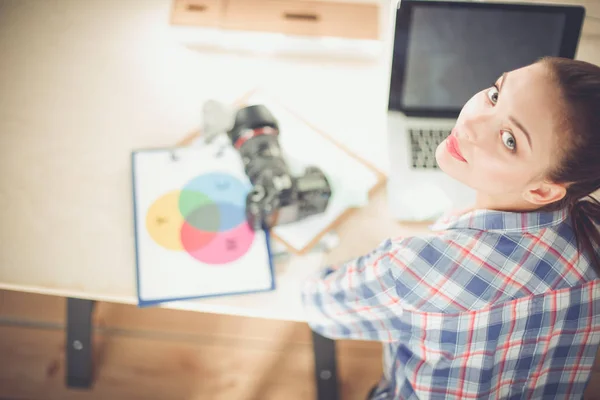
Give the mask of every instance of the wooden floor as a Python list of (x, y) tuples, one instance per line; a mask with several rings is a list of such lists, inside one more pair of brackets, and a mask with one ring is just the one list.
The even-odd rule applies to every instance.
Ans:
[[(94, 314), (95, 336), (96, 381), (92, 391), (67, 389), (64, 384), (65, 326), (65, 298), (20, 293), (0, 290), (0, 399), (83, 399), (151, 399), (306, 400), (315, 398), (313, 359), (310, 332), (305, 324), (160, 309), (139, 309), (134, 306), (98, 303)], [(341, 400), (362, 400), (381, 374), (381, 347), (376, 343), (357, 341), (337, 341)], [(586, 394), (586, 400), (600, 399), (600, 368), (596, 367)]]
[[(94, 315), (95, 324), (96, 382), (92, 391), (70, 390), (64, 386), (65, 353), (64, 332), (66, 303), (64, 298), (0, 291), (0, 399), (170, 399), (303, 400), (315, 398), (314, 374), (311, 335), (306, 324), (158, 309), (140, 309), (134, 306), (98, 303)], [(341, 399), (363, 400), (370, 388), (381, 376), (381, 346), (376, 343), (356, 341), (340, 341), (337, 345)]]

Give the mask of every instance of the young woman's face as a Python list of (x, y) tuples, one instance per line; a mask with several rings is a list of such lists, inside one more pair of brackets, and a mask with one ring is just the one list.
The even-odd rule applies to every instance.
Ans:
[(464, 105), (451, 135), (437, 148), (436, 157), (438, 164), (444, 172), (479, 192), (492, 196), (511, 194), (517, 196), (536, 182), (544, 179), (547, 172), (555, 165), (560, 143), (558, 139), (559, 91), (553, 84), (547, 68), (541, 64), (535, 64), (506, 73), (495, 82), (495, 86), (485, 89), (476, 94)]

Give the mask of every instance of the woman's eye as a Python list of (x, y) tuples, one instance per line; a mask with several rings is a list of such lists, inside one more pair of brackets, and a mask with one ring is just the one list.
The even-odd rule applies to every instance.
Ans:
[(487, 95), (490, 101), (494, 104), (496, 104), (498, 100), (499, 92), (498, 88), (494, 86), (487, 91)]
[(502, 131), (502, 140), (505, 146), (512, 151), (514, 151), (516, 147), (516, 141), (514, 137), (510, 132), (506, 131)]

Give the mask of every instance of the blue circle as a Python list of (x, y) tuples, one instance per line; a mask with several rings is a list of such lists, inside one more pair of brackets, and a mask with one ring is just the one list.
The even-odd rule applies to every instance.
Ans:
[(242, 223), (246, 220), (245, 209), (228, 203), (222, 203), (218, 205), (219, 218), (220, 222), (219, 227), (219, 232), (227, 231), (236, 227)]
[[(225, 173), (213, 172), (196, 177), (187, 183), (183, 189), (185, 191), (199, 192), (210, 198), (215, 203), (219, 205), (223, 205), (227, 204), (239, 207), (245, 210), (246, 204), (246, 197), (250, 190), (249, 186), (233, 176)], [(225, 218), (222, 213), (221, 218)]]

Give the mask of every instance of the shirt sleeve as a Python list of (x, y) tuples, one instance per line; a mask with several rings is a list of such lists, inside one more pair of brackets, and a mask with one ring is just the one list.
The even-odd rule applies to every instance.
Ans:
[(391, 269), (394, 267), (391, 255), (393, 245), (391, 240), (386, 240), (369, 253), (341, 264), (324, 268), (318, 275), (308, 280), (303, 287), (302, 299), (310, 328), (324, 336), (339, 339), (369, 339), (383, 341), (394, 341), (399, 331), (393, 327), (402, 312), (395, 288), (397, 283)]
[(451, 237), (442, 238), (431, 236), (405, 238), (401, 240), (387, 240), (370, 253), (337, 266), (329, 266), (318, 275), (304, 284), (302, 296), (308, 322), (314, 331), (330, 338), (376, 340), (385, 342), (398, 340), (411, 326), (412, 318), (416, 313), (422, 315), (428, 313), (459, 313), (483, 307), (497, 301), (530, 294), (522, 284), (513, 280), (514, 286), (503, 272), (501, 266), (492, 266), (493, 260), (483, 261), (484, 253), (488, 253), (486, 245), (473, 249), (474, 238), (464, 238), (457, 242)]

